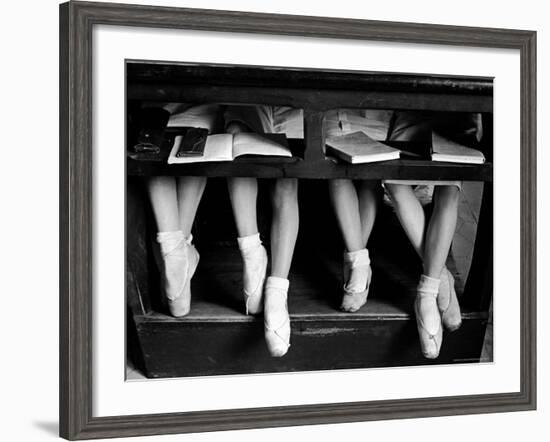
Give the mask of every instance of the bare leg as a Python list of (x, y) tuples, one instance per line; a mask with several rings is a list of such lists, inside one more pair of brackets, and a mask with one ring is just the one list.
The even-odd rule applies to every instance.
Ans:
[(179, 225), (185, 237), (189, 237), (200, 201), (202, 197), (205, 187), (207, 181), (207, 177), (179, 177), (177, 181), (177, 189), (179, 212)]
[(271, 355), (275, 357), (281, 357), (287, 353), (289, 346), (291, 332), (287, 301), (289, 280), (288, 276), (298, 232), (299, 218), (297, 195), (298, 183), (297, 179), (284, 178), (275, 180), (272, 196), (273, 216), (271, 230), (271, 248), (272, 258), (271, 275), (267, 279), (265, 287), (265, 315), (264, 330), (267, 347)]
[(334, 208), (338, 224), (343, 236), (346, 249), (350, 253), (364, 248), (366, 243), (362, 237), (362, 226), (360, 214), (360, 205), (356, 189), (352, 181), (348, 179), (335, 179), (329, 181), (329, 195)]
[(243, 292), (245, 300), (245, 308), (246, 314), (256, 314), (261, 312), (263, 308), (263, 291), (268, 261), (266, 250), (262, 245), (258, 231), (257, 220), (257, 212), (256, 208), (258, 187), (256, 178), (228, 178), (228, 188), (238, 235), (237, 239), (243, 262)]
[(376, 214), (377, 198), (375, 187), (372, 181), (364, 181), (359, 184), (359, 193), (351, 180), (343, 179), (329, 181), (329, 193), (344, 240), (345, 246), (343, 273), (344, 281), (344, 295), (342, 301), (341, 309), (350, 312), (358, 311), (367, 301), (369, 283), (371, 274), (370, 261), (366, 247), (374, 222)]
[(361, 230), (361, 236), (363, 247), (366, 247), (375, 222), (377, 212), (378, 202), (380, 194), (380, 185), (378, 181), (366, 180), (360, 181), (358, 194), (359, 206), (359, 211)]
[[(422, 274), (417, 290), (417, 294), (414, 306), (417, 325), (422, 351), (425, 357), (432, 359), (438, 356), (441, 343), (441, 318), (438, 310), (436, 298), (438, 293), (439, 279), (427, 278)], [(403, 184), (387, 184), (386, 186), (391, 197), (398, 218), (408, 238), (419, 256), (423, 259), (425, 220), (424, 210), (416, 197), (411, 186)]]
[[(456, 226), (459, 193), (459, 189), (455, 186), (437, 186), (434, 195), (434, 209), (427, 229), (424, 250), (424, 273), (417, 288), (417, 296), (415, 304), (415, 308), (421, 345), (425, 357), (434, 358), (438, 356), (442, 340), (442, 326), (443, 318), (439, 307), (441, 300), (439, 293), (441, 289), (441, 278)], [(453, 303), (455, 313), (447, 318), (455, 317), (452, 323), (445, 319), (448, 328), (454, 329), (460, 326), (460, 311), (455, 297)], [(448, 289), (444, 296), (451, 295)], [(444, 316), (448, 313), (448, 309), (444, 310)]]
[[(418, 254), (422, 258), (424, 266), (424, 273), (421, 277), (417, 290), (417, 297), (415, 303), (415, 310), (419, 335), (422, 349), (424, 356), (431, 359), (438, 357), (442, 339), (442, 318), (438, 306), (441, 296), (437, 296), (440, 290), (440, 281), (456, 226), (459, 195), (459, 189), (455, 186), (437, 186), (434, 193), (434, 208), (427, 231), (424, 236), (425, 219), (422, 207), (416, 198), (410, 186), (390, 184), (387, 187), (393, 200), (397, 215), (406, 233)], [(453, 328), (457, 328), (460, 324), (460, 312), (455, 298), (454, 307), (457, 318), (453, 319)], [(444, 292), (447, 298), (451, 294), (449, 289)]]
[(180, 226), (178, 203), (178, 195), (176, 179), (172, 177), (151, 177), (148, 183), (148, 190), (158, 229), (157, 240), (160, 246), (160, 256), (158, 256), (158, 262), (163, 289), (170, 313), (174, 316), (184, 316), (189, 312), (191, 295), (189, 282), (198, 262), (198, 254), (192, 245), (188, 244)]
[(426, 221), (424, 211), (421, 205), (414, 194), (412, 187), (410, 185), (396, 184), (386, 184), (386, 188), (390, 195), (398, 218), (406, 234), (418, 255), (423, 259), (424, 240), (424, 236)]
[(170, 232), (180, 230), (179, 223), (178, 204), (176, 182), (174, 177), (154, 176), (149, 179), (147, 183), (147, 188), (157, 226), (158, 232)]
[(447, 258), (456, 227), (459, 197), (459, 189), (455, 186), (437, 186), (434, 192), (434, 208), (426, 234), (424, 253), (424, 274), (430, 277), (439, 279)]
[(297, 179), (289, 178), (280, 178), (275, 181), (272, 196), (273, 216), (271, 230), (271, 251), (272, 257), (271, 276), (283, 278), (288, 278), (291, 263), (298, 232), (299, 223), (298, 200), (298, 183)]
[(228, 178), (228, 188), (235, 221), (239, 238), (252, 235), (258, 232), (257, 219), (257, 212), (256, 208), (257, 202), (258, 187), (256, 178), (245, 178), (238, 177), (234, 178)]
[[(256, 178), (250, 178), (236, 177), (234, 178), (228, 178), (228, 189), (233, 211), (235, 221), (239, 237), (246, 237), (258, 233), (257, 218), (257, 202), (258, 186)], [(227, 126), (226, 131), (232, 134), (249, 131), (247, 127), (239, 123), (232, 123)]]
[[(243, 263), (243, 293), (245, 300), (245, 314), (257, 314), (263, 310), (263, 294), (268, 262), (267, 253), (261, 242), (258, 231), (257, 218), (257, 206), (258, 184), (256, 178), (240, 177), (227, 179), (229, 194), (238, 235), (237, 239)], [(245, 125), (238, 123), (230, 123), (226, 128), (227, 132), (232, 134), (250, 131)]]

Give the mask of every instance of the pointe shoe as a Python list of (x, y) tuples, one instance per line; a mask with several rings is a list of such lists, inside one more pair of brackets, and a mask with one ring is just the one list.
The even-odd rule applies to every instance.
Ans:
[(445, 266), (441, 274), (441, 281), (437, 300), (439, 311), (440, 311), (443, 325), (450, 331), (454, 331), (461, 327), (462, 321), (461, 312), (454, 285), (455, 281), (453, 276)]
[[(439, 284), (439, 280), (432, 278), (428, 278), (423, 275), (417, 291), (414, 307), (421, 348), (424, 357), (431, 359), (438, 358), (442, 342), (442, 329), (441, 318), (437, 302), (437, 291)], [(430, 282), (436, 281), (436, 285), (431, 287), (423, 284), (424, 278), (430, 279)]]
[(272, 357), (281, 357), (286, 354), (290, 346), (290, 335), (291, 331), (290, 326), (290, 319), (288, 317), (276, 327), (272, 327), (266, 322), (264, 323), (265, 329), (265, 338), (268, 350)]
[(267, 252), (261, 244), (256, 247), (245, 250), (241, 250), (243, 261), (243, 293), (245, 300), (245, 309), (246, 315), (250, 314), (254, 315), (260, 313), (263, 309), (263, 293), (268, 261)]
[(268, 282), (265, 289), (265, 308), (264, 329), (265, 339), (269, 353), (274, 357), (281, 357), (285, 355), (290, 347), (290, 338), (291, 330), (287, 302), (287, 290), (283, 288), (268, 285), (271, 278), (268, 278)]
[(341, 310), (348, 312), (357, 312), (360, 308), (366, 304), (372, 275), (372, 270), (370, 266), (370, 261), (367, 249), (363, 249), (356, 252), (348, 252), (344, 253), (344, 259), (343, 274), (345, 283), (341, 306)]
[(169, 310), (172, 316), (177, 317), (181, 317), (186, 315), (190, 312), (191, 296), (191, 280), (197, 268), (200, 256), (194, 245), (188, 243), (187, 247), (188, 263), (188, 267), (185, 278), (185, 283), (181, 295), (172, 299), (167, 296), (167, 302)]
[(199, 255), (195, 247), (191, 244), (192, 236), (186, 239), (183, 234), (170, 237), (167, 241), (166, 236), (162, 236), (164, 232), (158, 234), (158, 241), (161, 246), (162, 259), (161, 280), (165, 299), (171, 315), (175, 317), (179, 317), (187, 315), (190, 310), (191, 295), (190, 290), (190, 281), (197, 267), (199, 259)]
[(368, 271), (367, 284), (365, 290), (357, 292), (351, 291), (344, 289), (344, 292), (340, 309), (347, 312), (357, 312), (362, 307), (366, 304), (368, 296), (370, 284), (372, 276), (372, 270), (369, 264)]

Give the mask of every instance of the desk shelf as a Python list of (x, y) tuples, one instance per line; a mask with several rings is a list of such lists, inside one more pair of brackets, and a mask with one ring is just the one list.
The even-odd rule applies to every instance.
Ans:
[(145, 161), (128, 159), (127, 166), (127, 173), (131, 176), (202, 176), (215, 177), (252, 176), (262, 178), (271, 178), (292, 177), (308, 179), (324, 179), (339, 178), (362, 179), (395, 179), (492, 181), (493, 168), (491, 163), (486, 163), (481, 165), (448, 163), (403, 159), (364, 164), (348, 164), (338, 163), (331, 159), (308, 162), (299, 158), (288, 159), (274, 158), (241, 158), (231, 162), (203, 163), (169, 165), (163, 162), (155, 161)]
[[(488, 182), (492, 181), (493, 170), (492, 163), (476, 164), (466, 164), (439, 162), (415, 159), (403, 159), (361, 164), (349, 164), (323, 155), (311, 158), (307, 156), (304, 140), (288, 139), (289, 146), (294, 155), (292, 158), (278, 157), (244, 156), (229, 162), (211, 162), (187, 164), (167, 164), (168, 150), (163, 150), (155, 159), (144, 160), (135, 155), (127, 158), (127, 175), (132, 176), (200, 176), (217, 177), (250, 176), (261, 178), (271, 178), (292, 177), (308, 179), (324, 179), (339, 178), (362, 179), (401, 179), (483, 181)], [(402, 148), (407, 148), (401, 143)]]

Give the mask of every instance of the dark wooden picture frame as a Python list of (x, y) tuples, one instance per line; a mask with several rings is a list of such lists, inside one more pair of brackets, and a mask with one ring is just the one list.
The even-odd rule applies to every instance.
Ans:
[[(536, 403), (536, 156), (536, 32), (525, 31), (309, 17), (82, 2), (69, 2), (60, 6), (60, 387), (60, 435), (70, 440), (83, 439), (300, 425), (525, 410), (535, 409)], [(92, 28), (97, 24), (300, 36), (513, 49), (519, 50), (521, 67), (521, 291), (520, 295), (521, 309), (521, 388), (519, 392), (509, 393), (343, 403), (125, 416), (97, 417), (92, 416), (92, 307), (92, 171)]]

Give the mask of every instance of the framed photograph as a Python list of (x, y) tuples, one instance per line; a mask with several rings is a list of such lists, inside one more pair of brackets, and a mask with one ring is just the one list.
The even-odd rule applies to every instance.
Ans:
[(60, 436), (71, 440), (526, 410), (536, 408), (536, 286), (535, 32), (525, 31), (68, 1), (60, 6)]

